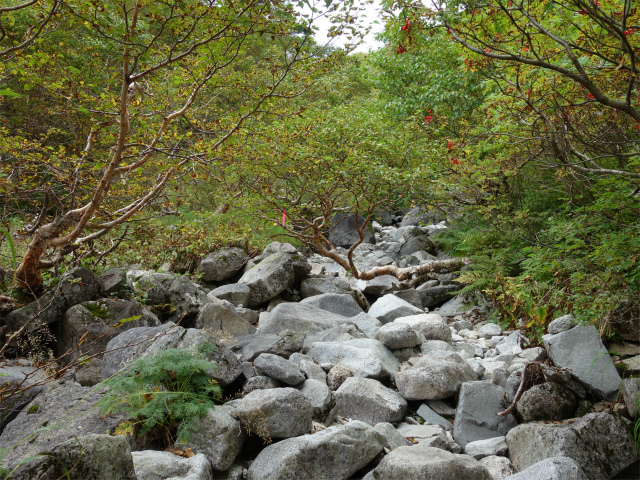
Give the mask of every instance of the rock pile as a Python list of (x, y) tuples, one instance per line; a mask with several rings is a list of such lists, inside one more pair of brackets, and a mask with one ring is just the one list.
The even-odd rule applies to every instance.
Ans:
[[(408, 288), (391, 276), (362, 281), (351, 278), (337, 264), (316, 255), (306, 258), (291, 245), (274, 242), (260, 256), (250, 259), (239, 249), (225, 249), (208, 255), (200, 265), (202, 285), (184, 276), (130, 269), (114, 269), (99, 277), (84, 269), (75, 269), (62, 281), (72, 286), (38, 320), (51, 326), (60, 352), (77, 344), (86, 331), (96, 342), (79, 354), (105, 353), (87, 367), (30, 393), (20, 401), (4, 400), (0, 440), (3, 467), (14, 470), (12, 478), (57, 478), (69, 467), (71, 479), (280, 480), (529, 479), (611, 479), (637, 461), (632, 420), (638, 416), (638, 378), (621, 378), (595, 327), (580, 325), (571, 317), (560, 317), (550, 325), (542, 347), (529, 347), (530, 338), (485, 321), (486, 307), (466, 308), (453, 272), (433, 271), (418, 288)], [(113, 436), (124, 416), (103, 416), (94, 407), (105, 391), (99, 383), (137, 360), (168, 348), (195, 349), (204, 344), (217, 343), (217, 370), (211, 375), (233, 398), (201, 418), (188, 445), (175, 445), (176, 451), (192, 453), (184, 456), (149, 449), (150, 445), (125, 436)], [(419, 227), (420, 212), (411, 212), (399, 227), (374, 223), (375, 237), (357, 248), (355, 261), (360, 269), (383, 265), (418, 265), (446, 258), (436, 247), (432, 237), (447, 226), (443, 223)], [(542, 380), (514, 399), (521, 384), (524, 366), (541, 361)], [(33, 368), (5, 360), (3, 381), (21, 381)], [(19, 327), (38, 310), (35, 304), (9, 313), (3, 324)], [(351, 236), (346, 221), (334, 243), (348, 246)]]

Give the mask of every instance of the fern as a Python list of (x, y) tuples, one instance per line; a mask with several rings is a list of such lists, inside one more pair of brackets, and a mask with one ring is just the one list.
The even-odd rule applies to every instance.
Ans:
[(162, 428), (169, 434), (175, 427), (178, 440), (184, 443), (188, 441), (197, 425), (197, 419), (206, 415), (209, 409), (215, 407), (215, 401), (221, 399), (221, 389), (209, 374), (217, 368), (215, 362), (207, 361), (202, 353), (177, 349), (168, 349), (149, 357), (138, 359), (125, 371), (105, 381), (104, 385), (109, 389), (98, 404), (103, 413), (124, 412), (137, 422), (140, 435), (146, 435), (156, 428)]

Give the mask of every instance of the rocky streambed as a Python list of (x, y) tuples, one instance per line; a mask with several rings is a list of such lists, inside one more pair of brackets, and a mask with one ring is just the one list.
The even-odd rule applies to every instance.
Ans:
[[(29, 389), (0, 403), (2, 464), (10, 478), (54, 479), (66, 474), (75, 479), (192, 479), (308, 480), (507, 479), (521, 480), (638, 478), (632, 469), (638, 458), (633, 429), (639, 414), (638, 339), (624, 343), (627, 368), (622, 379), (595, 326), (578, 324), (570, 315), (554, 320), (539, 347), (518, 330), (504, 331), (496, 324), (486, 322), (487, 306), (466, 307), (452, 271), (431, 271), (415, 289), (386, 275), (370, 281), (353, 280), (337, 264), (316, 255), (306, 256), (291, 245), (274, 242), (257, 258), (249, 259), (241, 249), (223, 249), (202, 259), (198, 284), (186, 276), (128, 268), (113, 269), (99, 277), (81, 267), (68, 273), (57, 291), (7, 315), (2, 324), (16, 330), (36, 314), (38, 324), (48, 324), (60, 353), (87, 344), (77, 355), (107, 353), (53, 381)], [(197, 429), (187, 445), (174, 445), (171, 452), (149, 449), (150, 445), (128, 435), (114, 435), (124, 415), (103, 416), (95, 406), (105, 391), (99, 382), (128, 367), (132, 362), (170, 348), (194, 350), (207, 343), (217, 343), (218, 351), (208, 355), (219, 366), (209, 374), (224, 390), (225, 402), (198, 420)], [(356, 249), (356, 263), (361, 269), (391, 264), (403, 267), (439, 261), (447, 257), (436, 249), (433, 236), (447, 225), (415, 226), (422, 219), (410, 214), (404, 218), (390, 217), (387, 225), (374, 224), (375, 234)], [(22, 359), (4, 359), (0, 381), (7, 388), (17, 382), (38, 383), (44, 374)], [(337, 230), (333, 243), (348, 245), (350, 232)]]

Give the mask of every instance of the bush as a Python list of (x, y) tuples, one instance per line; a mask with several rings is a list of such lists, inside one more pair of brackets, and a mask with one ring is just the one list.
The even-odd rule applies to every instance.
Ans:
[(180, 442), (186, 443), (193, 432), (197, 419), (205, 416), (209, 409), (214, 408), (215, 401), (221, 399), (221, 389), (209, 374), (216, 368), (216, 364), (205, 359), (203, 354), (215, 349), (215, 345), (207, 345), (199, 352), (176, 349), (164, 350), (151, 357), (138, 359), (125, 371), (108, 379), (103, 384), (109, 389), (98, 404), (103, 413), (125, 412), (133, 419), (135, 428), (139, 435), (172, 443), (174, 432)]

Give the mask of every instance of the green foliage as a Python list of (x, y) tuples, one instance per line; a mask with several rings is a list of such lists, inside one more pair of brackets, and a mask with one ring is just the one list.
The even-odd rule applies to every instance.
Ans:
[[(205, 416), (208, 410), (214, 407), (216, 401), (220, 400), (222, 390), (209, 375), (217, 367), (214, 362), (207, 361), (202, 353), (178, 349), (169, 349), (160, 352), (153, 356), (139, 359), (123, 372), (108, 379), (103, 384), (109, 389), (99, 402), (99, 407), (104, 413), (123, 412), (129, 415), (137, 424), (140, 435), (148, 435), (159, 429), (170, 435), (175, 428), (178, 441), (187, 442), (196, 427), (198, 418)], [(207, 353), (216, 350), (209, 347)]]

